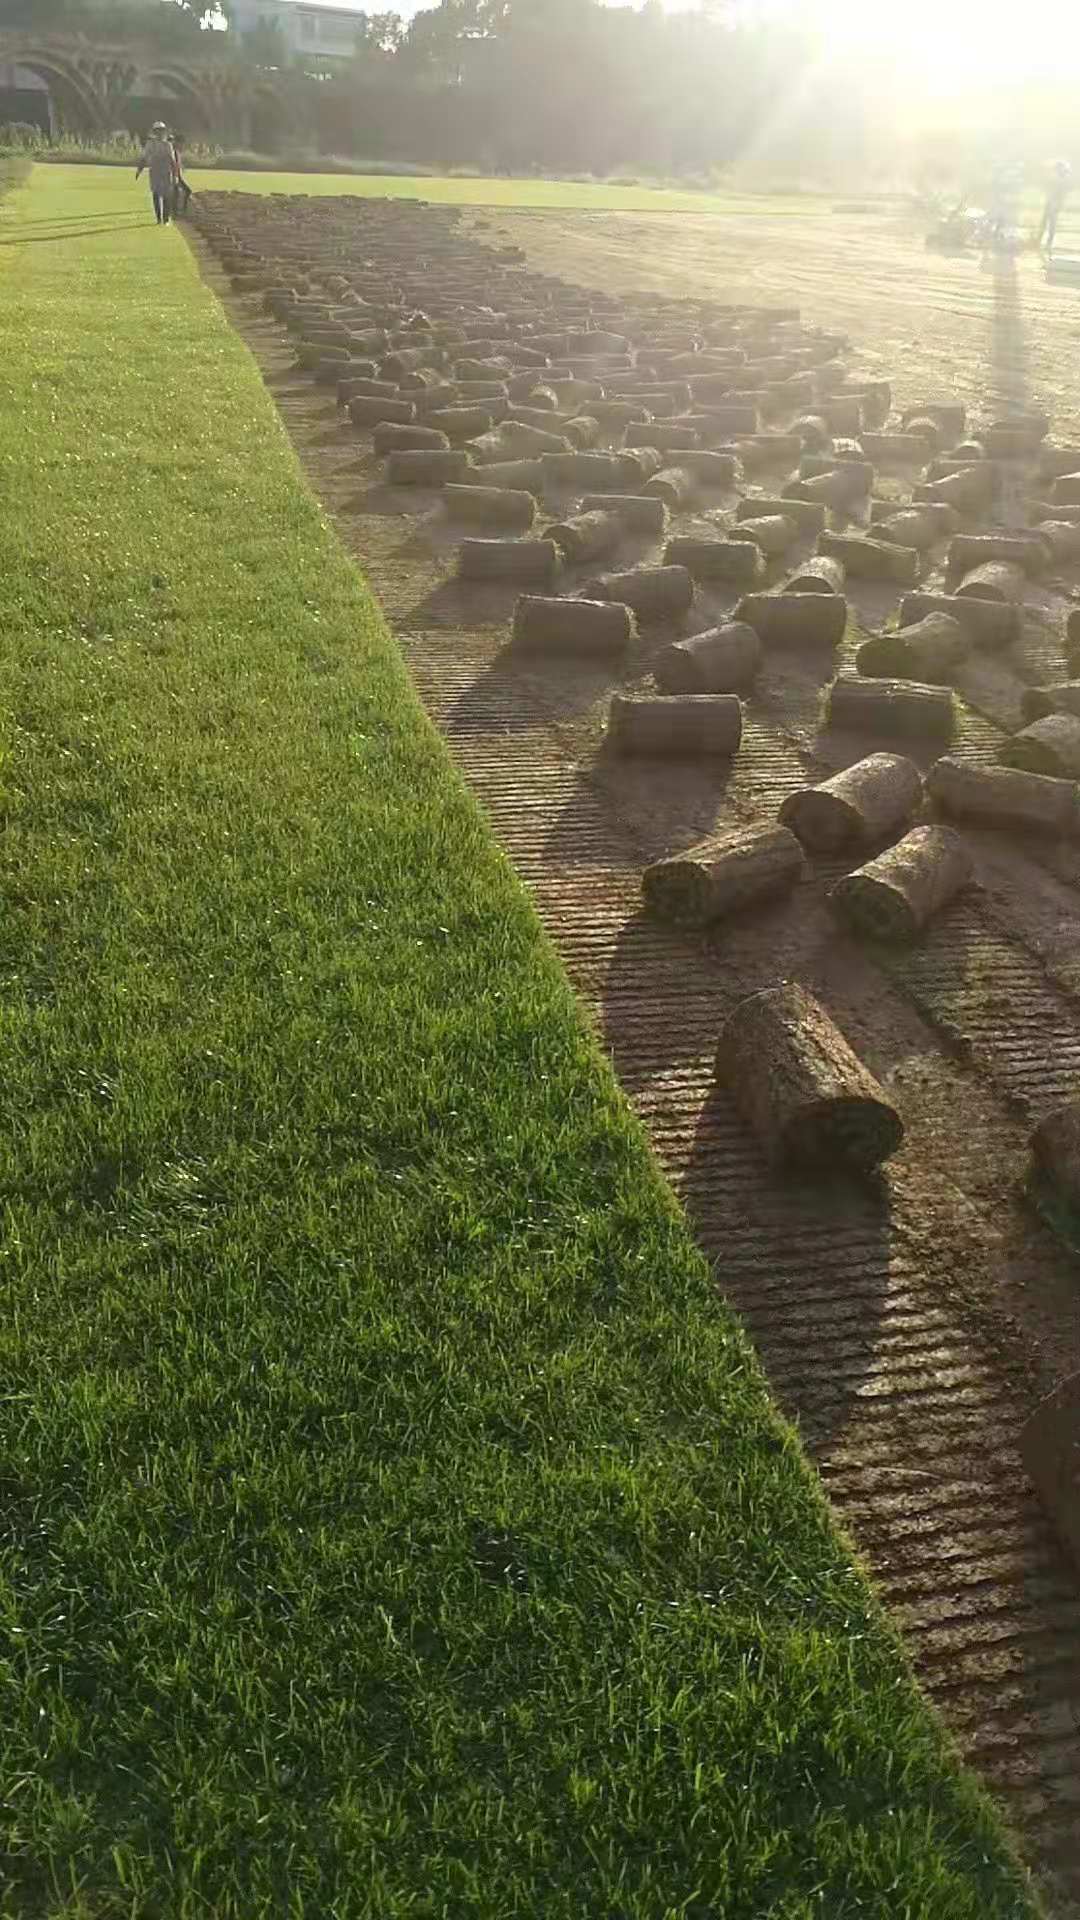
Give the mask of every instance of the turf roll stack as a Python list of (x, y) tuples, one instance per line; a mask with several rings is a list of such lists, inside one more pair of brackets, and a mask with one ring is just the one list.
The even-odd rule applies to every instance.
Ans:
[(986, 825), (1059, 836), (1074, 833), (1080, 823), (1077, 786), (1074, 781), (1010, 768), (988, 768), (945, 757), (937, 760), (927, 776), (927, 791), (937, 810), (947, 816)]
[(845, 877), (829, 893), (829, 903), (834, 913), (850, 930), (869, 938), (884, 941), (913, 940), (936, 913), (948, 905), (973, 878), (971, 853), (958, 833), (948, 826), (927, 826), (914, 828), (905, 838), (856, 872)]
[(802, 849), (796, 837), (785, 827), (770, 825), (727, 830), (682, 854), (655, 862), (643, 873), (643, 895), (646, 908), (658, 918), (680, 928), (702, 928), (754, 904), (786, 894), (801, 876), (804, 868)]
[(764, 593), (745, 595), (736, 605), (732, 618), (753, 627), (765, 647), (786, 647), (837, 646), (843, 638), (847, 623), (848, 611), (846, 598), (836, 593), (796, 593), (785, 591), (773, 594)]
[(899, 1148), (904, 1132), (900, 1116), (825, 1010), (800, 986), (792, 983), (752, 995), (734, 1010), (720, 1037), (716, 1059), (717, 1073), (770, 1159), (828, 1173), (840, 1170), (870, 1172)]
[(740, 700), (733, 694), (697, 694), (641, 696), (613, 695), (609, 710), (608, 737), (615, 751), (630, 755), (690, 757), (713, 755), (729, 757), (737, 752), (742, 738), (742, 710)]
[(955, 726), (955, 708), (951, 692), (944, 688), (898, 679), (863, 679), (849, 678), (835, 681), (828, 696), (827, 713), (829, 724), (840, 729), (863, 730), (912, 738), (951, 739)]
[(860, 646), (856, 655), (857, 670), (861, 676), (911, 679), (929, 685), (948, 685), (971, 650), (971, 640), (964, 628), (951, 615), (936, 613), (927, 616), (919, 623), (873, 636)]
[(682, 566), (666, 564), (657, 568), (641, 567), (622, 572), (601, 574), (588, 583), (586, 592), (596, 599), (612, 599), (628, 606), (644, 621), (649, 622), (684, 615), (693, 603), (694, 587), (690, 573)]
[(498, 528), (508, 532), (527, 533), (533, 528), (536, 514), (536, 501), (530, 493), (507, 489), (459, 484), (446, 486), (442, 492), (447, 515), (470, 526)]
[(624, 653), (634, 639), (636, 630), (633, 613), (628, 606), (611, 601), (525, 595), (517, 601), (513, 618), (512, 645), (523, 650), (589, 659), (610, 657)]
[(473, 582), (521, 582), (525, 584), (547, 585), (553, 583), (559, 571), (559, 552), (553, 541), (538, 539), (495, 539), (472, 538), (462, 541), (458, 555), (458, 574), (461, 579)]
[(733, 622), (673, 643), (664, 649), (653, 662), (653, 673), (659, 687), (664, 694), (725, 693), (738, 691), (753, 679), (759, 668), (762, 654), (761, 643), (754, 629), (744, 623)]
[(386, 479), (390, 486), (443, 489), (448, 484), (459, 483), (469, 468), (469, 459), (466, 452), (457, 450), (417, 449), (389, 453), (386, 459)]
[(780, 820), (791, 829), (809, 851), (823, 855), (876, 844), (910, 823), (923, 798), (922, 776), (914, 763), (902, 756), (884, 753), (871, 755), (819, 785), (801, 789), (787, 797), (780, 808)]

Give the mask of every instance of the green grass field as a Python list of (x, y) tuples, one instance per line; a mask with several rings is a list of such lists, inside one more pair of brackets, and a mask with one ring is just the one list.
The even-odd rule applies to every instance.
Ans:
[(0, 529), (0, 1016), (3, 1026), (0, 1852), (4, 1916), (134, 1917), (607, 1920), (1015, 1920), (1032, 1912), (992, 1811), (951, 1759), (699, 1255), (517, 883), (422, 712), (378, 612), (305, 486), (268, 395), (177, 232), (123, 223), (130, 182), (116, 179), (114, 220), (85, 216), (102, 183), (41, 168), (0, 212), (0, 419), (7, 491)]

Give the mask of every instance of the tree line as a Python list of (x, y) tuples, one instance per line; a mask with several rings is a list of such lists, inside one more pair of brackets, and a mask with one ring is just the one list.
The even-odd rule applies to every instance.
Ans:
[(158, 40), (164, 46), (243, 62), (266, 73), (290, 107), (273, 132), (278, 144), (310, 144), (321, 151), (391, 163), (476, 167), (493, 172), (647, 173), (707, 178), (741, 158), (767, 153), (771, 166), (798, 172), (812, 146), (819, 172), (848, 163), (859, 123), (819, 60), (811, 34), (798, 26), (799, 8), (782, 20), (773, 9), (756, 13), (754, 0), (702, 0), (694, 10), (670, 12), (657, 0), (639, 7), (601, 4), (601, 0), (442, 0), (406, 19), (391, 10), (358, 15), (354, 55), (346, 62), (298, 59), (272, 25), (244, 34), (213, 29), (229, 19), (227, 0), (0, 0), (0, 25)]

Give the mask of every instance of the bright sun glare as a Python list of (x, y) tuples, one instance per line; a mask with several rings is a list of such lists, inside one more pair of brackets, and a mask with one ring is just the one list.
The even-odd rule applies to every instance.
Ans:
[(862, 48), (906, 71), (917, 68), (927, 90), (953, 93), (990, 83), (1074, 76), (1080, 53), (1080, 0), (974, 0), (901, 0), (894, 6), (883, 0), (810, 0), (806, 10), (817, 16), (831, 41), (843, 41), (853, 50)]

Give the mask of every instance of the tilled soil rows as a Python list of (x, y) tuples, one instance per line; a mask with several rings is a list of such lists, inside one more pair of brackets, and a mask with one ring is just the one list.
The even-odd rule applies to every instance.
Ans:
[[(700, 931), (678, 931), (642, 912), (642, 870), (717, 830), (772, 824), (790, 796), (875, 752), (900, 754), (924, 771), (992, 768), (1024, 722), (1026, 691), (1067, 679), (1066, 617), (1080, 561), (1067, 533), (1030, 538), (1048, 518), (1068, 529), (1070, 460), (1050, 453), (1047, 421), (992, 414), (977, 427), (928, 390), (896, 419), (884, 376), (859, 380), (842, 337), (804, 325), (795, 312), (649, 294), (606, 297), (528, 269), (454, 212), (412, 203), (200, 195), (196, 246), (235, 323), (253, 350), (316, 488), (379, 595), (433, 718), (529, 888), (783, 1406), (796, 1419), (843, 1522), (866, 1557), (924, 1683), (968, 1757), (1000, 1795), (1062, 1912), (1080, 1904), (1080, 1589), (1016, 1449), (1036, 1400), (1080, 1366), (1075, 1262), (1024, 1195), (1031, 1125), (1080, 1091), (1080, 827), (1067, 792), (1063, 828), (1028, 832), (956, 821), (976, 882), (934, 914), (919, 938), (868, 943), (837, 924), (828, 891), (867, 853), (812, 853), (785, 894)], [(841, 1172), (811, 1180), (771, 1164), (714, 1058), (721, 1025), (746, 994), (795, 980), (820, 1002), (902, 1115), (906, 1138), (885, 1172), (860, 1180)], [(653, 663), (672, 643), (727, 624), (740, 600), (742, 638), (724, 657), (759, 663), (741, 692), (741, 745), (723, 754), (651, 756), (616, 752), (604, 722), (612, 695), (654, 695)], [(950, 739), (911, 731), (887, 690), (894, 683), (855, 670), (856, 655), (907, 593), (949, 594), (954, 613), (920, 629), (925, 657), (947, 640)], [(775, 589), (819, 554), (809, 584), (843, 589), (840, 644), (777, 638)], [(581, 615), (568, 651), (509, 645), (520, 598), (637, 603), (620, 643), (620, 620)], [(887, 688), (874, 728), (844, 730), (827, 720), (833, 685)], [(951, 595), (969, 585), (984, 612), (959, 613)], [(465, 488), (526, 504), (458, 504)], [(968, 539), (1011, 534), (1003, 559)]]

